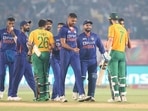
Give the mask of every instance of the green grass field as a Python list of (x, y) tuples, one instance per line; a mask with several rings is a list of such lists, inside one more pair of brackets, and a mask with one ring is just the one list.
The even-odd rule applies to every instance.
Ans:
[(20, 88), (19, 91), (18, 95), (23, 98), (23, 100), (18, 102), (8, 101), (7, 100), (7, 96), (6, 91), (4, 97), (1, 101), (0, 99), (0, 111), (108, 111), (106, 110), (113, 111), (148, 111), (148, 89), (136, 89), (128, 88), (127, 91), (127, 96), (128, 102), (124, 103), (123, 102), (115, 103), (108, 103), (107, 101), (110, 97), (110, 92), (109, 88), (96, 88), (96, 94), (95, 96), (96, 102), (90, 103), (91, 102), (86, 102), (80, 103), (76, 101), (72, 100), (72, 88), (67, 88), (66, 91), (66, 96), (68, 100), (68, 102), (66, 103), (62, 103), (49, 101), (45, 102), (34, 102), (32, 101), (33, 97), (33, 95), (32, 91), (28, 88)]

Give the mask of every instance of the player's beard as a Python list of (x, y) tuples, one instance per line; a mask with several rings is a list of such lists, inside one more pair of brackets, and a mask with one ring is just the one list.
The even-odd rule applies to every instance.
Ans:
[(30, 30), (30, 28), (28, 28), (24, 29), (25, 32), (29, 32)]
[(91, 30), (91, 29), (86, 28), (85, 30), (87, 33), (92, 31)]

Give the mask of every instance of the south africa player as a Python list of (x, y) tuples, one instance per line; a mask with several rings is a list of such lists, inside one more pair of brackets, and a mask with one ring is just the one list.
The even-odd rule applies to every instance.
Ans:
[(12, 91), (11, 96), (9, 96), (7, 100), (14, 101), (18, 101), (22, 99), (23, 98), (21, 98), (17, 95), (19, 84), (24, 74), (24, 76), (28, 84), (33, 91), (34, 93), (34, 97), (36, 97), (36, 91), (34, 77), (32, 71), (32, 67), (28, 60), (27, 55), (28, 57), (28, 48), (27, 46), (28, 38), (26, 34), (26, 33), (30, 31), (30, 27), (31, 21), (23, 21), (20, 23), (20, 27), (21, 31), (19, 35), (18, 36), (17, 41), (17, 45), (16, 49), (17, 53), (15, 57), (14, 65), (13, 78), (12, 87)]
[[(110, 57), (109, 56), (105, 51), (104, 47), (99, 36), (96, 34), (92, 32), (91, 33), (92, 27), (92, 23), (93, 25), (92, 21), (88, 20), (85, 20), (83, 24), (83, 28), (84, 32), (80, 34), (77, 40), (77, 45), (80, 50), (80, 61), (81, 63), (82, 77), (84, 81), (86, 78), (86, 74), (88, 71), (88, 89), (87, 98), (86, 96), (85, 101), (95, 101), (94, 94), (95, 96), (95, 91), (97, 76), (97, 63), (96, 48), (99, 48), (100, 53), (101, 53), (106, 61), (109, 61)], [(77, 93), (77, 87), (75, 84), (73, 91), (75, 93)]]
[[(119, 17), (118, 17), (117, 13), (112, 13), (111, 12), (110, 17), (109, 21), (113, 24), (109, 26), (108, 31), (108, 36), (107, 47), (106, 49), (108, 50), (112, 48), (110, 55), (111, 55), (111, 59), (108, 65), (108, 69), (110, 73), (114, 96), (115, 97), (114, 100), (116, 102), (120, 102), (121, 100), (125, 102), (126, 100), (127, 102), (126, 95), (126, 86), (125, 67), (125, 60), (126, 62), (125, 55), (125, 46), (126, 46), (128, 42), (128, 38), (126, 29), (121, 25), (118, 22)], [(119, 91), (120, 90), (121, 97), (120, 99)]]
[[(113, 102), (114, 100), (114, 95), (112, 86), (111, 77), (109, 70), (108, 71), (108, 78), (110, 86), (111, 94), (112, 98), (107, 101), (109, 102)], [(128, 40), (128, 42), (127, 47), (130, 48), (132, 47), (130, 38), (129, 33), (127, 30)], [(125, 27), (124, 23), (124, 19), (122, 18), (120, 18), (118, 19), (119, 23), (120, 24), (124, 27)], [(124, 65), (126, 65), (125, 68), (126, 68), (125, 71), (125, 78), (127, 75), (127, 64)], [(120, 90), (119, 89), (119, 93), (121, 97)], [(122, 99), (123, 98), (121, 98), (121, 99)]]
[(53, 34), (45, 29), (46, 29), (46, 20), (41, 19), (38, 23), (39, 28), (32, 31), (29, 36), (29, 42), (34, 45), (33, 50), (32, 58), (32, 62), (34, 70), (34, 74), (35, 78), (37, 91), (36, 100), (39, 101), (45, 101), (49, 100), (49, 85), (48, 78), (49, 76), (48, 71), (49, 73), (48, 69), (50, 53), (50, 48), (54, 48), (54, 41)]
[(67, 102), (67, 99), (65, 97), (65, 80), (67, 72), (69, 65), (73, 68), (75, 76), (76, 84), (78, 89), (79, 97), (79, 102), (82, 102), (85, 96), (84, 93), (84, 89), (82, 80), (81, 75), (80, 59), (79, 56), (79, 48), (77, 48), (77, 42), (76, 42), (78, 35), (78, 30), (76, 26), (75, 25), (77, 21), (77, 15), (74, 13), (70, 13), (68, 17), (66, 25), (63, 26), (60, 31), (59, 34), (61, 44), (60, 57), (61, 66), (60, 83), (60, 98), (61, 102)]
[[(60, 90), (59, 86), (60, 86), (59, 80), (60, 82), (60, 51), (61, 47), (60, 38), (57, 34), (57, 36), (54, 36), (55, 43), (55, 47), (52, 51), (51, 60), (50, 58), (51, 65), (53, 72), (54, 76), (54, 80), (52, 92), (51, 99), (54, 101), (58, 101), (61, 99), (59, 97), (60, 93), (59, 88)], [(57, 31), (59, 34), (59, 30), (61, 29), (62, 26), (63, 28), (64, 23), (58, 23), (57, 27)]]
[(0, 45), (1, 43), (0, 50), (0, 99), (3, 98), (3, 93), (5, 89), (5, 80), (6, 70), (6, 66), (8, 66), (9, 70), (9, 82), (8, 97), (11, 96), (12, 86), (13, 71), (13, 67), (15, 58), (16, 50), (15, 51), (16, 47), (16, 42), (15, 44), (17, 36), (20, 33), (19, 30), (14, 29), (15, 21), (16, 20), (12, 17), (8, 17), (10, 18), (7, 18), (7, 24), (6, 28), (0, 30)]

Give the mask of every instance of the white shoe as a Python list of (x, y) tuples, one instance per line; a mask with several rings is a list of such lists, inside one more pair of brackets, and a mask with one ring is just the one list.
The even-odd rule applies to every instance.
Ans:
[(56, 102), (60, 101), (60, 97), (58, 96), (55, 98), (51, 100)]
[(107, 102), (115, 102), (114, 99), (110, 98), (112, 99), (108, 99)]
[(60, 96), (60, 101), (63, 102), (68, 102), (66, 98), (64, 97), (66, 96)]
[(122, 102), (127, 102), (127, 100), (126, 96), (121, 96)]
[(79, 95), (77, 92), (73, 92), (72, 98), (75, 100), (77, 100)]
[(120, 96), (116, 96), (114, 100), (116, 102), (121, 102), (121, 100)]
[(9, 96), (7, 99), (7, 100), (12, 101), (19, 101), (23, 99), (19, 97), (13, 97)]
[(95, 98), (93, 97), (90, 98), (92, 99), (88, 100), (91, 102), (95, 102)]
[(86, 100), (86, 96), (84, 94), (80, 94), (82, 95), (79, 95), (78, 100), (77, 98), (78, 102), (84, 102)]
[(0, 91), (0, 99), (4, 98), (3, 97), (4, 92), (2, 91)]
[(10, 96), (8, 96), (7, 100), (10, 101), (12, 101), (12, 97)]

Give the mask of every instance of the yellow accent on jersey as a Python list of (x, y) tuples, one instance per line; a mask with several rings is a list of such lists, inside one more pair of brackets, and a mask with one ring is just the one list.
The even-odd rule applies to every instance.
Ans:
[(39, 29), (41, 28), (37, 29), (36, 29), (31, 32), (29, 36), (29, 42), (30, 42), (36, 45), (41, 52), (44, 51), (50, 51), (51, 50), (50, 47), (51, 49), (50, 45), (50, 44), (54, 44), (54, 40), (53, 35), (52, 33), (43, 29)]
[(113, 50), (120, 51), (124, 52), (125, 51), (125, 47), (128, 41), (128, 39), (127, 32), (125, 28), (119, 24), (114, 24), (110, 26), (108, 32), (109, 30), (108, 35), (108, 37), (111, 38), (113, 38), (112, 49)]

